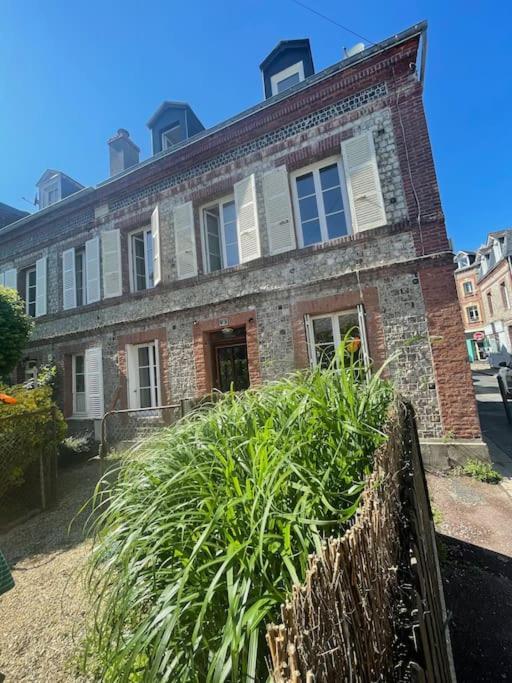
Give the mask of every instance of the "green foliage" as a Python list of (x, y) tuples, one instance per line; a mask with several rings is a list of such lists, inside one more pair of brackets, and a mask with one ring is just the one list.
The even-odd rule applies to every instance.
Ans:
[(362, 366), (342, 347), (337, 354), (340, 368), (297, 373), (284, 380), (241, 394), (231, 393), (149, 440), (119, 471), (117, 480), (105, 480), (96, 492), (92, 525), (96, 538), (87, 578), (93, 604), (82, 666), (103, 681), (130, 682), (177, 681), (212, 683), (266, 680), (264, 624), (279, 617), (279, 606), (306, 573), (309, 554), (320, 546), (323, 538), (343, 533), (357, 509), (364, 480), (371, 470), (374, 450), (386, 440), (382, 431), (392, 394), (390, 386), (376, 375), (365, 379)]
[(15, 290), (0, 286), (0, 380), (7, 377), (17, 364), (27, 343), (34, 321), (25, 313), (24, 303)]
[(87, 431), (82, 433), (66, 437), (59, 446), (59, 455), (63, 458), (70, 461), (75, 460), (86, 454), (90, 454), (94, 448), (95, 442), (93, 432)]
[(47, 386), (34, 389), (27, 389), (20, 385), (6, 388), (0, 386), (0, 390), (15, 398), (17, 402), (15, 405), (0, 403), (0, 497), (12, 486), (23, 484), (23, 475), (28, 465), (43, 452), (49, 452), (64, 439), (67, 427), (61, 412), (56, 408), (52, 400), (51, 388)]
[(474, 478), (484, 483), (497, 484), (502, 480), (502, 476), (487, 462), (483, 462), (477, 459), (470, 459), (460, 468), (458, 468), (458, 473)]
[(45, 364), (38, 368), (37, 377), (37, 382), (38, 386), (50, 386), (54, 391), (56, 382), (57, 370), (57, 366), (49, 364)]

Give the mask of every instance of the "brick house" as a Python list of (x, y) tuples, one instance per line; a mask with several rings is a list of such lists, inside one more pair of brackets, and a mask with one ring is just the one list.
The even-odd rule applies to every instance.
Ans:
[(109, 142), (111, 178), (87, 189), (54, 170), (39, 182), (46, 204), (39, 211), (0, 230), (0, 279), (18, 285), (37, 321), (25, 363), (57, 362), (61, 402), (72, 429), (84, 428), (113, 406), (146, 408), (224, 388), (232, 382), (241, 389), (323, 360), (348, 329), (358, 326), (364, 352), (379, 366), (388, 356), (401, 352), (388, 368), (399, 390), (415, 403), (422, 437), (433, 440), (449, 433), (463, 439), (479, 439), (480, 431), (453, 276), (452, 253), (447, 239), (422, 100), (426, 24), (419, 24), (370, 48), (364, 49), (315, 74), (308, 40), (282, 41), (262, 63), (265, 100), (207, 131), (187, 103), (164, 102), (149, 121), (154, 156), (139, 163), (139, 149), (123, 128)]
[[(478, 306), (478, 322), (474, 318), (473, 322), (485, 336), (481, 343), (486, 353), (492, 354), (497, 358), (503, 356), (503, 361), (508, 354), (512, 354), (512, 228), (489, 233), (486, 243), (475, 252), (460, 252), (454, 257), (457, 264), (455, 275), (458, 286), (459, 300), (463, 309), (463, 319), (465, 314), (472, 315), (471, 305)], [(459, 286), (468, 290), (472, 287), (472, 293), (466, 294)], [(471, 281), (470, 285), (464, 284)]]
[(466, 251), (458, 251), (454, 258), (456, 265), (455, 278), (457, 291), (464, 328), (465, 338), (468, 355), (470, 362), (486, 359), (488, 351), (488, 342), (485, 337), (485, 310), (483, 305), (478, 281), (479, 277), (480, 265), (476, 258), (476, 252)]

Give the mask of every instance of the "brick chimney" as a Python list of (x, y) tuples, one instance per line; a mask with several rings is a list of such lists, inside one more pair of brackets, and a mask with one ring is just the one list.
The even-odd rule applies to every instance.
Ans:
[(108, 140), (110, 165), (110, 176), (115, 175), (139, 163), (139, 157), (140, 149), (130, 138), (129, 132), (121, 127), (114, 136)]

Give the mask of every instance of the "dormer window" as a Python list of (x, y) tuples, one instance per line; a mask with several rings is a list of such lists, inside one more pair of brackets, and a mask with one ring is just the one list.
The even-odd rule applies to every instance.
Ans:
[(82, 185), (65, 174), (57, 170), (49, 169), (42, 175), (37, 184), (39, 199), (39, 208), (44, 209), (64, 199), (70, 195), (83, 189)]
[(45, 208), (55, 203), (60, 200), (60, 182), (55, 182), (45, 187), (41, 187), (40, 208)]
[(271, 76), (271, 82), (272, 94), (275, 95), (280, 93), (304, 80), (304, 69), (303, 62), (301, 61)]
[(461, 269), (466, 267), (470, 265), (469, 263), (469, 259), (467, 256), (463, 256), (458, 259), (458, 268)]
[(180, 123), (178, 121), (166, 130), (162, 132), (162, 150), (168, 149), (172, 147), (179, 142), (183, 140), (182, 128)]

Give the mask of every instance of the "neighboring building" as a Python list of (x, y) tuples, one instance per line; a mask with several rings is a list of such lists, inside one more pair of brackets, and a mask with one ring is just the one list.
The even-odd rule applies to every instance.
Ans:
[(28, 215), (28, 212), (17, 209), (4, 203), (0, 202), (0, 228), (10, 224)]
[(378, 365), (398, 353), (389, 368), (399, 390), (414, 402), (423, 439), (449, 435), (478, 440), (480, 430), (453, 276), (452, 255), (446, 233), (422, 101), (425, 24), (421, 24), (315, 73), (308, 40), (281, 42), (262, 64), (265, 101), (206, 131), (188, 105), (166, 101), (150, 120), (154, 156), (138, 163), (138, 149), (123, 128), (109, 142), (112, 177), (94, 187), (85, 188), (0, 230), (0, 270), (18, 285), (37, 321), (25, 364), (55, 361), (59, 369), (60, 402), (74, 430), (85, 427), (113, 406), (145, 409), (235, 385), (238, 390), (324, 360), (348, 329), (358, 327), (362, 351)]
[(466, 341), (470, 360), (481, 360), (491, 354), (496, 361), (502, 355), (504, 360), (508, 354), (512, 354), (512, 228), (490, 233), (486, 243), (475, 252), (458, 252), (454, 259), (457, 266), (455, 273), (458, 295), (465, 327)]

